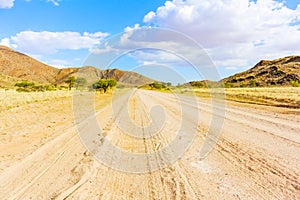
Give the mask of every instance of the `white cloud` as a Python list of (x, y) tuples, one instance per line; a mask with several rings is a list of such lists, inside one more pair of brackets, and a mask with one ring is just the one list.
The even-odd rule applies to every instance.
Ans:
[(126, 32), (131, 32), (132, 31), (140, 28), (140, 25), (138, 24), (136, 24), (132, 27), (128, 26), (123, 30)]
[(174, 29), (191, 37), (201, 44), (205, 48), (216, 63), (228, 68), (237, 66), (241, 67), (250, 66), (260, 59), (271, 59), (292, 54), (300, 54), (300, 3), (296, 9), (289, 9), (284, 3), (273, 0), (257, 0), (256, 2), (248, 0), (218, 0), (210, 1), (188, 0), (175, 0), (167, 1), (163, 6), (158, 7), (156, 11), (152, 11), (146, 14), (143, 21), (147, 24), (153, 24), (154, 26)]
[(0, 45), (3, 45), (11, 48), (11, 46), (9, 38), (4, 38), (0, 41)]
[[(0, 0), (0, 8), (8, 9), (13, 7), (14, 5), (14, 1), (16, 0)], [(62, 0), (46, 0), (46, 1), (51, 3), (55, 6), (59, 6), (59, 2)], [(31, 0), (24, 0), (27, 2), (31, 2)]]
[(150, 11), (146, 16), (145, 14), (143, 21), (146, 23), (152, 21), (153, 19), (156, 15), (156, 13), (152, 11)]
[(119, 62), (119, 59), (122, 60), (123, 56), (129, 58), (129, 60), (135, 60), (135, 62), (128, 64), (147, 65), (161, 65), (178, 68), (185, 69), (188, 67), (193, 69), (192, 76), (195, 72), (195, 66), (203, 73), (203, 77), (213, 80), (219, 79), (218, 74), (216, 73), (210, 73), (213, 65), (203, 48), (199, 47), (196, 43), (185, 36), (176, 32), (164, 29), (149, 27), (141, 27), (137, 25), (133, 27), (126, 28), (124, 33), (110, 38), (92, 53), (96, 54), (90, 57), (90, 61), (94, 63), (96, 62), (99, 66), (108, 66), (112, 60)]
[(69, 61), (64, 60), (60, 59), (53, 59), (49, 61), (44, 62), (51, 66), (61, 69), (64, 68), (69, 68), (74, 67), (76, 66), (71, 65)]
[(1, 43), (14, 48), (17, 50), (27, 53), (34, 54), (51, 54), (55, 53), (59, 50), (71, 50), (88, 49), (92, 48), (96, 45), (100, 44), (100, 41), (104, 39), (109, 34), (100, 32), (92, 33), (84, 33), (83, 35), (77, 32), (50, 32), (46, 31), (40, 32), (27, 31), (23, 31), (9, 38), (2, 38)]
[(0, 0), (0, 8), (7, 8), (5, 9), (12, 8), (14, 5), (14, 1), (16, 0)]
[(59, 0), (47, 0), (47, 2), (50, 2), (54, 4), (52, 5), (59, 6)]

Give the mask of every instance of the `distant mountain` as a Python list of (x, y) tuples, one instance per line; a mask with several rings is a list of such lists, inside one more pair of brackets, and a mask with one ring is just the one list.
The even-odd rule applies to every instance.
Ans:
[(252, 68), (244, 72), (236, 74), (218, 81), (219, 82), (205, 80), (201, 81), (193, 81), (183, 84), (183, 86), (190, 86), (194, 87), (205, 88), (209, 86), (215, 87), (219, 87), (221, 84), (225, 87), (259, 87), (282, 86), (299, 86), (300, 82), (300, 56), (289, 56), (287, 57), (278, 59), (269, 61), (270, 60), (262, 60), (259, 62)]
[(300, 83), (300, 56), (288, 56), (288, 57), (276, 59), (271, 61), (267, 60), (262, 60), (258, 63), (252, 68), (244, 72), (236, 74), (225, 79), (221, 80), (226, 86), (233, 87), (254, 87), (259, 86), (257, 87), (270, 86), (290, 86), (295, 84), (295, 82)]
[(90, 66), (86, 66), (81, 68), (68, 68), (60, 69), (47, 65), (19, 52), (13, 50), (7, 47), (0, 45), (0, 87), (10, 87), (14, 85), (16, 81), (25, 80), (35, 82), (41, 84), (64, 84), (67, 79), (72, 76), (78, 77), (82, 77), (87, 79), (89, 83), (96, 81), (101, 78), (111, 78), (115, 79), (120, 83), (128, 85), (140, 85), (147, 84), (153, 82), (153, 80), (149, 78), (134, 72), (125, 71), (116, 69), (112, 69), (102, 70)]
[(99, 79), (103, 79), (112, 78), (116, 80), (120, 83), (127, 85), (141, 85), (150, 83), (155, 81), (151, 79), (140, 74), (133, 72), (120, 70), (118, 69), (111, 69), (101, 70), (94, 67), (88, 66), (84, 66), (86, 67), (78, 68), (70, 68), (60, 69), (56, 77), (56, 84), (60, 84), (64, 83), (67, 78), (71, 76), (79, 77), (84, 78), (89, 82), (87, 83), (93, 83)]
[[(127, 85), (146, 85), (155, 81), (138, 73), (125, 71), (117, 69), (110, 69), (102, 70), (89, 66), (78, 68), (70, 68), (58, 69), (45, 64), (34, 59), (26, 55), (4, 46), (0, 46), (0, 87), (6, 88), (11, 87), (18, 81), (23, 80), (31, 81), (42, 84), (64, 84), (67, 79), (72, 76), (86, 78), (89, 84), (94, 82), (101, 78), (111, 78), (116, 79), (119, 83)], [(223, 83), (225, 87), (256, 87), (279, 86), (292, 86), (300, 84), (300, 56), (288, 56), (288, 57), (276, 59), (271, 61), (267, 60), (263, 60), (258, 63), (252, 68), (244, 72), (225, 78), (218, 82), (208, 81), (194, 81), (184, 84), (186, 86), (203, 87), (219, 85)]]

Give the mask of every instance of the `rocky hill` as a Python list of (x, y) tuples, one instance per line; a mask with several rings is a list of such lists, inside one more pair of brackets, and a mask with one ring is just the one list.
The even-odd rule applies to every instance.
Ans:
[(137, 73), (133, 72), (125, 71), (117, 69), (111, 69), (101, 70), (94, 67), (88, 66), (84, 66), (86, 67), (78, 68), (70, 68), (60, 69), (56, 77), (56, 84), (60, 84), (64, 83), (67, 78), (71, 76), (79, 77), (84, 78), (89, 82), (92, 83), (98, 80), (99, 79), (103, 79), (112, 78), (116, 80), (120, 83), (130, 85), (141, 85), (153, 82), (153, 80)]
[[(4, 88), (11, 87), (15, 84), (16, 81), (25, 80), (31, 81), (42, 84), (55, 84), (59, 85), (64, 84), (67, 79), (71, 76), (86, 78), (88, 83), (92, 83), (101, 78), (111, 78), (115, 79), (120, 83), (128, 85), (145, 85), (153, 82), (153, 80), (137, 73), (133, 72), (124, 71), (117, 69), (112, 69), (102, 70), (89, 66), (78, 68), (70, 68), (58, 69), (45, 64), (34, 59), (26, 55), (4, 46), (0, 46), (0, 87)], [(270, 61), (268, 60), (263, 60), (258, 63), (252, 68), (244, 72), (225, 78), (218, 82), (208, 81), (193, 81), (184, 85), (190, 85), (196, 87), (218, 86), (221, 82), (226, 87), (257, 87), (280, 86), (299, 86), (300, 80), (300, 56), (290, 56), (288, 57), (282, 58)]]
[(26, 55), (19, 52), (13, 50), (7, 47), (0, 45), (0, 74), (11, 77), (26, 80), (34, 81), (34, 82), (46, 84), (56, 82), (55, 77), (59, 70), (55, 68), (42, 63)]
[(64, 84), (67, 79), (71, 76), (87, 78), (88, 82), (92, 82), (97, 80), (101, 78), (111, 78), (115, 79), (119, 82), (124, 84), (133, 85), (141, 85), (153, 82), (153, 80), (137, 73), (114, 69), (101, 70), (94, 67), (88, 66), (80, 68), (68, 68), (60, 69), (47, 65), (36, 60), (26, 55), (19, 52), (13, 50), (7, 47), (0, 45), (0, 87), (10, 87), (14, 85), (16, 81), (26, 80), (42, 84), (58, 84), (56, 85)]
[(236, 74), (222, 80), (225, 86), (230, 87), (254, 87), (277, 86), (294, 86), (300, 83), (300, 56), (290, 56), (288, 57), (282, 58), (270, 61), (268, 60), (263, 60), (258, 63), (252, 68), (244, 72)]

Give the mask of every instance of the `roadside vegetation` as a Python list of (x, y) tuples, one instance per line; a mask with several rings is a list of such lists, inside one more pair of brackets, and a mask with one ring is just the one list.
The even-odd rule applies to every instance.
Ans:
[(153, 90), (164, 92), (162, 91), (168, 92), (172, 89), (170, 88), (174, 88), (170, 82), (167, 83), (163, 82), (155, 82), (148, 84), (137, 87), (140, 89)]
[(14, 90), (10, 90), (6, 91), (0, 91), (0, 102), (1, 100), (0, 108), (0, 112), (5, 110), (14, 108), (33, 103), (37, 103), (45, 101), (52, 101), (52, 102), (64, 99), (65, 98), (70, 98), (72, 97), (72, 93), (67, 92), (58, 90), (56, 91), (33, 92), (18, 92)]
[(52, 84), (44, 85), (37, 85), (33, 82), (23, 81), (19, 82), (18, 81), (15, 85), (17, 93), (18, 92), (39, 92), (52, 91), (65, 89), (67, 87), (61, 86), (57, 87), (56, 85), (50, 85)]
[(300, 108), (300, 89), (297, 82), (293, 83), (295, 86), (283, 87), (235, 87), (237, 88), (226, 87), (226, 85), (217, 84), (216, 82), (204, 81), (189, 82), (191, 83), (174, 86), (170, 85), (172, 84), (167, 85), (166, 83), (154, 83), (145, 85), (138, 88), (149, 90), (153, 90), (163, 92), (169, 92), (178, 94), (189, 95), (195, 95), (201, 98), (205, 98), (209, 99), (213, 96), (222, 96), (222, 93), (225, 93), (226, 100), (231, 101), (247, 103), (263, 105), (276, 106), (281, 107)]
[[(226, 95), (226, 100), (246, 103), (266, 105), (296, 108), (300, 108), (300, 84), (296, 81), (291, 81), (291, 86), (287, 87), (257, 87), (255, 83), (253, 82), (251, 87), (247, 86), (233, 87), (228, 83), (223, 84), (225, 85), (216, 84), (216, 82), (206, 81), (196, 81), (185, 84), (174, 86), (170, 83), (160, 82), (155, 82), (137, 87), (140, 89), (151, 90), (162, 92), (171, 92), (179, 94), (190, 95), (194, 94), (202, 98), (211, 98), (212, 93), (217, 94), (221, 92), (212, 88), (218, 88), (223, 87)], [(119, 86), (115, 79), (100, 79), (92, 84), (88, 84), (86, 79), (82, 78), (70, 77), (65, 82), (65, 84), (59, 86), (55, 85), (39, 85), (35, 83), (27, 81), (20, 81), (15, 84), (16, 90), (18, 92), (38, 92), (61, 91), (79, 90), (94, 91), (101, 94), (110, 93), (116, 87), (120, 89), (127, 87), (121, 84)], [(18, 101), (19, 103), (34, 101), (24, 97), (25, 101)], [(37, 102), (43, 98), (36, 98)], [(3, 106), (7, 108), (7, 105)]]
[(105, 93), (117, 86), (117, 81), (114, 79), (101, 79), (91, 85), (87, 85), (87, 80), (84, 78), (77, 78), (72, 76), (68, 78), (65, 82), (65, 84), (61, 85), (54, 84), (54, 85), (50, 84), (44, 85), (33, 83), (35, 82), (23, 81), (18, 82), (14, 85), (15, 87), (17, 92), (39, 92), (52, 91), (63, 90), (67, 90), (71, 91), (72, 89), (81, 90), (93, 90), (97, 92), (104, 93)]
[[(247, 103), (265, 105), (283, 107), (300, 108), (300, 88), (296, 87), (274, 87), (260, 88), (225, 88), (226, 100)], [(193, 90), (197, 96), (204, 98), (210, 98), (211, 96), (210, 92), (219, 92), (219, 90), (211, 90), (203, 88), (194, 89)]]

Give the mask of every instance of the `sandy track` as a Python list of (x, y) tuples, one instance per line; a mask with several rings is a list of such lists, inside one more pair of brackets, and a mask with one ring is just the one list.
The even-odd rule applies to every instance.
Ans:
[[(72, 118), (65, 116), (68, 121), (60, 125), (48, 139), (37, 142), (35, 134), (28, 135), (27, 145), (21, 147), (24, 152), (29, 149), (30, 145), (37, 145), (27, 153), (19, 154), (15, 157), (16, 152), (8, 149), (7, 153), (2, 153), (1, 161), (3, 168), (0, 172), (0, 199), (300, 199), (300, 193), (300, 115), (285, 114), (286, 109), (260, 106), (242, 106), (236, 103), (227, 105), (225, 122), (220, 140), (214, 150), (203, 160), (199, 161), (199, 154), (211, 121), (212, 114), (210, 102), (201, 99), (196, 107), (188, 96), (183, 103), (191, 109), (195, 109), (199, 114), (199, 120), (195, 121), (190, 119), (191, 123), (198, 123), (196, 136), (192, 145), (184, 155), (174, 163), (160, 170), (151, 170), (155, 163), (160, 163), (171, 155), (164, 153), (147, 158), (145, 164), (149, 169), (149, 173), (127, 173), (115, 170), (95, 160), (91, 154), (87, 152), (78, 135), (76, 130), (70, 122)], [(166, 117), (163, 129), (157, 135), (150, 137), (151, 129), (145, 128), (141, 130), (142, 138), (133, 137), (121, 131), (115, 123), (115, 119), (110, 105), (97, 112), (97, 119), (102, 129), (105, 139), (99, 138), (97, 151), (106, 150), (103, 141), (108, 141), (129, 153), (151, 153), (156, 152), (171, 142), (176, 135), (181, 119), (182, 111), (177, 99), (173, 95), (148, 91), (137, 90), (129, 99), (129, 118), (124, 119), (126, 113), (122, 104), (113, 110), (118, 119), (123, 119), (128, 131), (133, 127), (129, 124), (133, 121), (136, 126), (148, 127), (151, 122), (149, 111), (152, 106), (160, 105), (165, 109)], [(134, 163), (128, 160), (119, 160), (117, 152), (108, 150), (112, 163), (118, 163), (124, 166), (134, 167)], [(2, 148), (11, 147), (6, 137), (1, 139)], [(37, 118), (41, 117), (49, 108), (41, 106), (42, 111), (35, 114)], [(43, 128), (41, 120), (40, 125), (36, 125), (37, 134), (41, 134)], [(17, 145), (25, 140), (19, 140), (16, 136), (10, 141)], [(6, 112), (1, 115), (7, 117), (15, 113)], [(21, 115), (29, 108), (20, 108)], [(160, 127), (159, 120), (155, 122), (154, 126)], [(88, 134), (88, 128), (83, 124), (83, 128)], [(13, 131), (17, 131), (23, 127), (18, 127)], [(57, 117), (51, 116), (52, 121)]]

